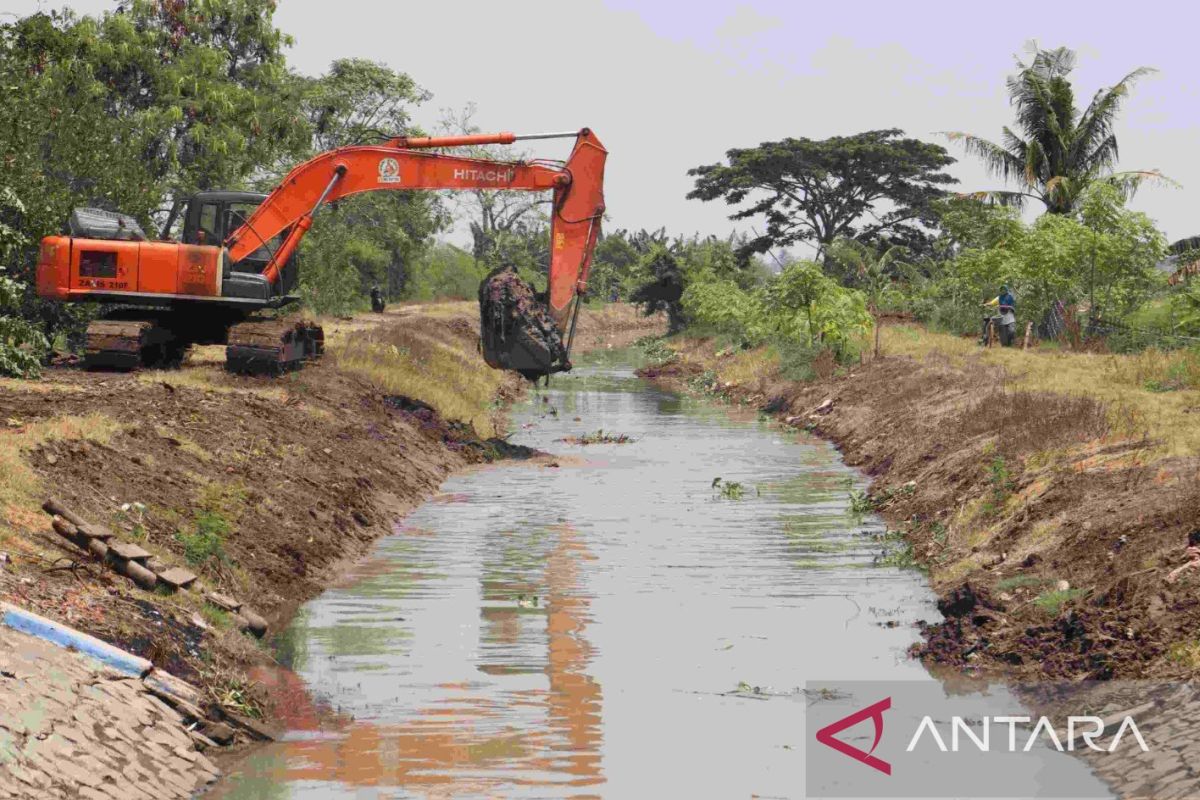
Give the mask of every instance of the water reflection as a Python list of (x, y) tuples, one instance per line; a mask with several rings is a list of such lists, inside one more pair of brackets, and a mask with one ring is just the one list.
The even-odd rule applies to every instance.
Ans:
[[(804, 442), (752, 419), (734, 421), (720, 408), (645, 387), (624, 366), (583, 369), (525, 405), (515, 417), (516, 441), (565, 454), (558, 466), (502, 466), (453, 478), (435, 500), (423, 505), (342, 584), (306, 606), (280, 645), (281, 659), (295, 672), (266, 676), (286, 698), (289, 740), (258, 752), (221, 786), (218, 797), (582, 797), (802, 795), (804, 703), (794, 689), (811, 677), (925, 677), (922, 668), (905, 657), (915, 618), (931, 616), (930, 596), (919, 574), (874, 567), (876, 524), (847, 515), (847, 491), (863, 484), (823, 442)], [(579, 447), (559, 440), (601, 428), (634, 437), (634, 444)], [(742, 500), (723, 499), (712, 487), (716, 476), (748, 487)], [(762, 699), (728, 694), (742, 681), (771, 689)], [(327, 709), (313, 709), (302, 686)], [(885, 617), (905, 624), (880, 628)]]

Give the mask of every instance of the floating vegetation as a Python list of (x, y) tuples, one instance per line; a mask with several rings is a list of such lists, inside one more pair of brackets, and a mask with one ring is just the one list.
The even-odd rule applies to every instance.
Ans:
[(744, 498), (749, 490), (753, 489), (756, 496), (758, 495), (758, 490), (754, 487), (748, 487), (739, 482), (733, 481), (726, 481), (718, 476), (712, 480), (711, 486), (714, 491), (715, 496), (722, 499), (735, 500), (740, 500)]
[(614, 434), (601, 429), (591, 433), (586, 434), (579, 436), (568, 436), (558, 440), (568, 444), (584, 445), (603, 444), (621, 444), (632, 443), (636, 440), (626, 434)]

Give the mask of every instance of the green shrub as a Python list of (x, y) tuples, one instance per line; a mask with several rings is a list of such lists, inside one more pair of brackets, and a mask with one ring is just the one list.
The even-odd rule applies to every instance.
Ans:
[(845, 288), (823, 274), (819, 266), (811, 262), (794, 262), (759, 288), (747, 289), (727, 278), (720, 278), (708, 270), (692, 275), (683, 295), (682, 303), (692, 329), (722, 335), (741, 345), (757, 345), (771, 340), (777, 347), (786, 369), (798, 380), (811, 379), (813, 366), (826, 351), (839, 363), (857, 358), (872, 323), (862, 292)]
[(213, 560), (226, 561), (223, 547), (225, 538), (231, 530), (231, 525), (225, 517), (216, 511), (204, 510), (197, 514), (190, 528), (177, 533), (177, 537), (184, 549), (185, 559), (194, 566), (201, 566)]

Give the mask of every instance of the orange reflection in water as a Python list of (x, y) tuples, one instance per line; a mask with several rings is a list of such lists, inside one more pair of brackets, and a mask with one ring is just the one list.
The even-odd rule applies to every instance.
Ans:
[[(403, 786), (407, 792), (422, 791), (426, 797), (447, 797), (470, 793), (486, 794), (498, 785), (584, 787), (604, 783), (600, 753), (602, 697), (600, 686), (588, 673), (593, 648), (586, 638), (592, 599), (581, 591), (581, 564), (594, 558), (573, 529), (565, 525), (554, 528), (555, 542), (545, 559), (540, 582), (546, 600), (539, 613), (522, 613), (509, 609), (483, 609), (484, 641), (515, 643), (526, 633), (525, 627), (544, 619), (546, 644), (542, 668), (548, 679), (548, 689), (504, 691), (503, 685), (473, 694), (471, 685), (443, 684), (444, 695), (438, 704), (421, 709), (408, 721), (395, 725), (349, 722), (326, 734), (317, 733), (319, 715), (306, 694), (295, 691), (295, 676), (269, 678), (275, 685), (272, 693), (288, 704), (280, 710), (291, 731), (314, 731), (314, 737), (286, 742), (285, 773), (274, 777), (279, 780), (333, 782), (356, 787)], [(478, 668), (491, 675), (531, 672), (527, 665), (487, 663)], [(523, 584), (520, 589), (534, 592), (541, 587)]]

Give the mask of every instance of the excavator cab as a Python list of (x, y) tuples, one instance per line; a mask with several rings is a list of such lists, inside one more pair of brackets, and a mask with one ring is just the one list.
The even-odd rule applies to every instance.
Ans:
[[(266, 198), (267, 194), (241, 191), (209, 191), (196, 193), (187, 199), (182, 215), (183, 223), (181, 242), (194, 245), (221, 245), (234, 232), (241, 229)], [(297, 298), (294, 294), (299, 281), (299, 254), (294, 252), (280, 271), (280, 279), (274, 287), (263, 275), (264, 269), (290, 232), (290, 227), (271, 238), (259, 241), (259, 247), (231, 267), (227, 266), (223, 278), (222, 295), (233, 299), (257, 300), (274, 305), (293, 301)]]

